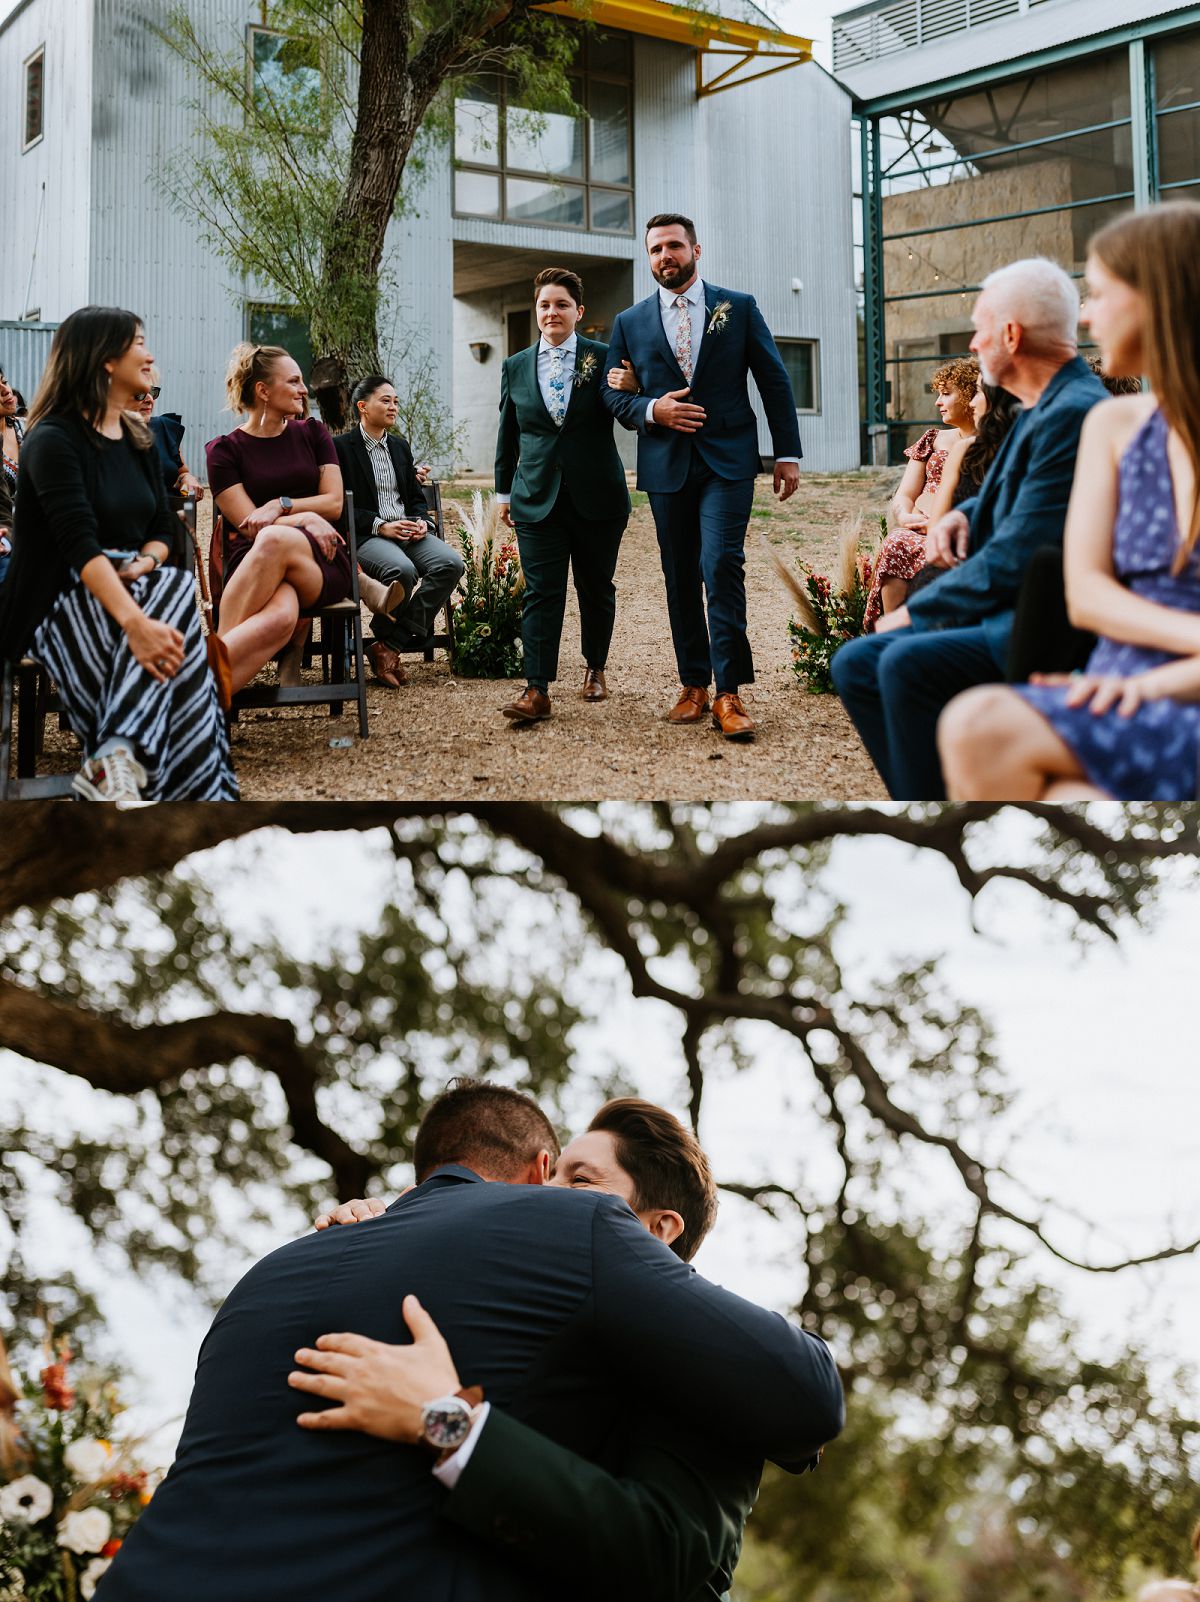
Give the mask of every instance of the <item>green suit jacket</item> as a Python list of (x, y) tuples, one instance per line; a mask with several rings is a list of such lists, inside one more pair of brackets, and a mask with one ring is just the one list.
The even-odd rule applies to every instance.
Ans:
[(630, 502), (624, 471), (613, 438), (613, 418), (600, 399), (600, 386), (606, 382), (607, 346), (578, 335), (575, 366), (565, 418), (560, 428), (554, 423), (543, 400), (537, 377), (538, 343), (506, 360), (502, 367), (499, 423), (495, 470), (496, 493), (511, 495), (511, 515), (516, 523), (535, 523), (550, 515), (564, 479), (571, 499), (581, 516), (594, 520), (611, 520), (629, 516)]
[(462, 1474), (443, 1507), (444, 1514), (466, 1530), (504, 1546), (545, 1574), (565, 1576), (573, 1593), (602, 1602), (715, 1602), (727, 1592), (740, 1553), (744, 1524), (757, 1495), (763, 1461), (666, 1419), (639, 1412), (633, 1433), (613, 1441), (605, 1466), (590, 1461), (493, 1407)]

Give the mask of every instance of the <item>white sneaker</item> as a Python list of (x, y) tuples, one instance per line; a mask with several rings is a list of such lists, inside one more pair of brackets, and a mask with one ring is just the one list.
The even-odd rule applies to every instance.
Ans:
[(127, 746), (116, 746), (101, 755), (85, 760), (81, 770), (72, 780), (72, 789), (85, 800), (111, 803), (122, 810), (155, 804), (142, 798), (141, 790), (147, 781), (147, 773)]

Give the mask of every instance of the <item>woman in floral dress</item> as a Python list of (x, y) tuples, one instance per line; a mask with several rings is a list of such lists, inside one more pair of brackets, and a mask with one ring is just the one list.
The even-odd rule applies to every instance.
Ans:
[(944, 426), (931, 428), (903, 453), (910, 461), (892, 502), (894, 527), (879, 551), (864, 620), (864, 630), (870, 633), (882, 612), (894, 610), (905, 602), (909, 580), (925, 565), (925, 536), (934, 499), (949, 452), (957, 443), (974, 437), (976, 426), (971, 405), (980, 376), (977, 362), (972, 357), (949, 361), (937, 369), (930, 384)]

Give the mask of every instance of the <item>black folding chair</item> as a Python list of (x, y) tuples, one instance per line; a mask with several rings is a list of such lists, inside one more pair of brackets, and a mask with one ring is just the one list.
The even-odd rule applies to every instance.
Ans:
[[(359, 735), (365, 739), (369, 735), (366, 700), (366, 684), (352, 492), (346, 492), (345, 503), (351, 573), (351, 595), (345, 600), (301, 611), (300, 617), (319, 623), (321, 632), (312, 645), (312, 656), (321, 658), (322, 683), (291, 686), (261, 684), (253, 681), (233, 695), (230, 717), (234, 721), (242, 709), (301, 705), (328, 704), (331, 717), (341, 716), (345, 700), (357, 702)], [(225, 555), (225, 524), (214, 502), (213, 547), (215, 554), (215, 569), (223, 588)], [(219, 619), (219, 598), (214, 601), (214, 623)]]

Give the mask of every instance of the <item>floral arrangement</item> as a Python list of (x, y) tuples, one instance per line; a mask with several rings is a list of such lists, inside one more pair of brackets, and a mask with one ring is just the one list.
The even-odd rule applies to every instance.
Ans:
[(97, 1375), (69, 1376), (73, 1354), (65, 1339), (53, 1346), (46, 1340), (46, 1362), (37, 1381), (15, 1379), (0, 1340), (0, 1602), (90, 1602), (98, 1583), (151, 1495), (149, 1475), (131, 1457), (135, 1443), (117, 1444), (114, 1427), (122, 1409), (113, 1379)]
[(706, 331), (708, 333), (719, 333), (723, 331), (728, 321), (729, 315), (732, 309), (732, 302), (723, 299), (714, 306)]
[(831, 660), (843, 643), (861, 635), (875, 557), (875, 548), (867, 542), (861, 520), (857, 520), (841, 535), (837, 571), (832, 578), (816, 573), (808, 561), (798, 560), (799, 577), (790, 570), (772, 549), (771, 554), (774, 565), (795, 599), (799, 616), (788, 619), (794, 673), (810, 694), (832, 693)]
[(514, 537), (501, 522), (500, 510), (494, 496), (474, 492), (470, 515), (457, 508), (461, 521), (460, 542), (466, 569), (452, 600), (453, 614), (451, 671), (465, 678), (518, 678), (522, 668), (521, 625), (525, 583)]
[(598, 365), (597, 357), (593, 351), (586, 351), (578, 360), (573, 376), (573, 385), (578, 388), (590, 381), (595, 375)]

